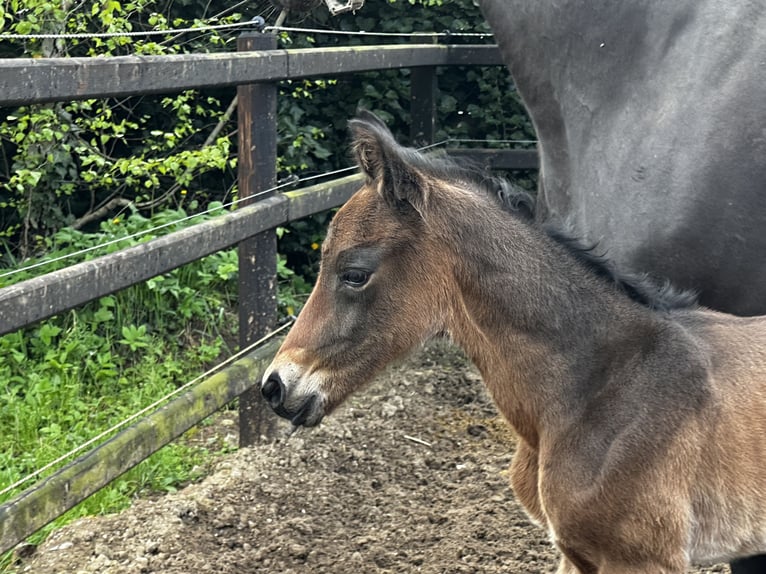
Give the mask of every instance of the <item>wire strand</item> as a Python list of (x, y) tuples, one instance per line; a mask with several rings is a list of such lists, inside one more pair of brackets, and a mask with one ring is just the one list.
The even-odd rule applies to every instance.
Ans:
[(47, 39), (89, 39), (104, 38), (127, 37), (141, 37), (157, 35), (180, 34), (237, 28), (246, 26), (255, 27), (255, 23), (251, 21), (244, 21), (242, 22), (173, 29), (137, 31), (90, 33), (28, 34), (20, 34), (8, 33), (0, 34), (0, 40), (24, 40)]
[(0, 279), (47, 265), (80, 256), (127, 240), (136, 239), (143, 236), (193, 219), (204, 215), (208, 215), (239, 203), (259, 197), (272, 192), (304, 182), (339, 174), (345, 172), (356, 170), (356, 166), (352, 166), (313, 176), (309, 176), (288, 181), (268, 189), (263, 190), (245, 198), (240, 198), (203, 211), (144, 230), (89, 247), (82, 249), (78, 251), (42, 261), (0, 274)]
[(0, 279), (11, 276), (47, 265), (76, 257), (82, 255), (128, 240), (136, 239), (148, 234), (182, 223), (189, 220), (216, 212), (236, 204), (237, 203), (264, 195), (278, 190), (284, 187), (295, 185), (296, 182), (291, 181), (262, 191), (252, 195), (247, 198), (242, 198), (175, 220), (158, 225), (154, 227), (89, 247), (80, 250), (72, 253), (66, 254), (29, 265), (0, 274)]
[(473, 143), (496, 144), (539, 144), (538, 140), (526, 140), (504, 139), (491, 140), (483, 139), (450, 139), (450, 142), (459, 143)]
[(231, 356), (202, 374), (147, 406), (107, 429), (77, 447), (10, 485), (0, 490), (0, 497), (26, 483), (97, 442), (137, 419), (137, 418), (158, 407), (203, 379), (213, 374), (258, 346), (274, 337), (294, 323), (296, 319), (291, 317), (288, 322)]
[(391, 37), (412, 37), (435, 38), (464, 37), (471, 37), (484, 38), (493, 36), (491, 32), (483, 33), (479, 32), (475, 33), (469, 32), (452, 32), (448, 31), (440, 32), (414, 32), (406, 33), (384, 32), (351, 31), (324, 29), (277, 26), (265, 26), (263, 32), (288, 32), (312, 34), (340, 35), (347, 36), (368, 36)]

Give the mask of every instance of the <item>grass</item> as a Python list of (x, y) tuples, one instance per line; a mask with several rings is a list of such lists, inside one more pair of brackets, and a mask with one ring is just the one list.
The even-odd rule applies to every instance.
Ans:
[[(227, 342), (235, 340), (237, 324), (235, 312), (237, 259), (235, 251), (224, 251), (23, 330), (0, 337), (0, 440), (0, 490), (19, 480), (192, 379), (233, 351)], [(227, 448), (220, 443), (206, 444), (183, 439), (170, 444), (30, 538), (32, 544), (38, 543), (52, 530), (80, 516), (116, 512), (128, 506), (134, 498), (151, 493), (172, 491), (200, 477), (214, 456)], [(186, 215), (174, 210), (147, 219), (137, 214), (103, 224), (99, 234), (86, 234), (66, 229), (49, 240), (47, 259), (131, 234)], [(6, 571), (14, 560), (9, 552), (0, 559), (0, 571)], [(20, 492), (23, 486), (1, 496), (0, 501), (7, 500)], [(29, 277), (25, 272), (12, 277), (16, 281)], [(112, 251), (129, 243), (109, 247)]]

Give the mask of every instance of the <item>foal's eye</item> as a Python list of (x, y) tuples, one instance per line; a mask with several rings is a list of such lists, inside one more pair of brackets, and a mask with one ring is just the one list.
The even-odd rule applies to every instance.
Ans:
[(345, 284), (351, 287), (361, 287), (365, 285), (369, 279), (370, 275), (368, 272), (356, 269), (352, 269), (343, 272), (340, 276), (340, 280)]

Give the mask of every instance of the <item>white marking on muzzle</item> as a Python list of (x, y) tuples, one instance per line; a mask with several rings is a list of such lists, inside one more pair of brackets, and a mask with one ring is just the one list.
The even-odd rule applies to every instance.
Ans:
[(308, 395), (316, 395), (320, 405), (323, 409), (328, 397), (321, 387), (324, 377), (322, 371), (315, 371), (298, 364), (283, 356), (278, 355), (264, 373), (261, 383), (262, 386), (273, 373), (277, 373), (285, 388), (285, 399), (284, 404), (285, 408), (298, 407)]

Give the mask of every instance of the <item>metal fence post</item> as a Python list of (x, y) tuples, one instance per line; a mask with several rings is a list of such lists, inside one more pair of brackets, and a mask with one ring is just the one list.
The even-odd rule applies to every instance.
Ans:
[[(262, 192), (275, 186), (276, 177), (277, 115), (277, 82), (266, 82), (238, 86), (238, 135), (239, 143), (238, 178), (240, 206), (248, 205), (257, 199), (262, 200), (272, 194)], [(272, 330), (277, 321), (276, 235), (273, 229), (259, 234), (239, 244), (239, 344), (243, 348)], [(277, 427), (276, 418), (260, 396), (259, 387), (255, 386), (239, 397), (239, 416), (240, 446), (253, 445), (264, 438), (274, 438)], [(244, 34), (238, 38), (237, 51), (269, 50), (277, 47), (276, 35), (257, 32)]]

